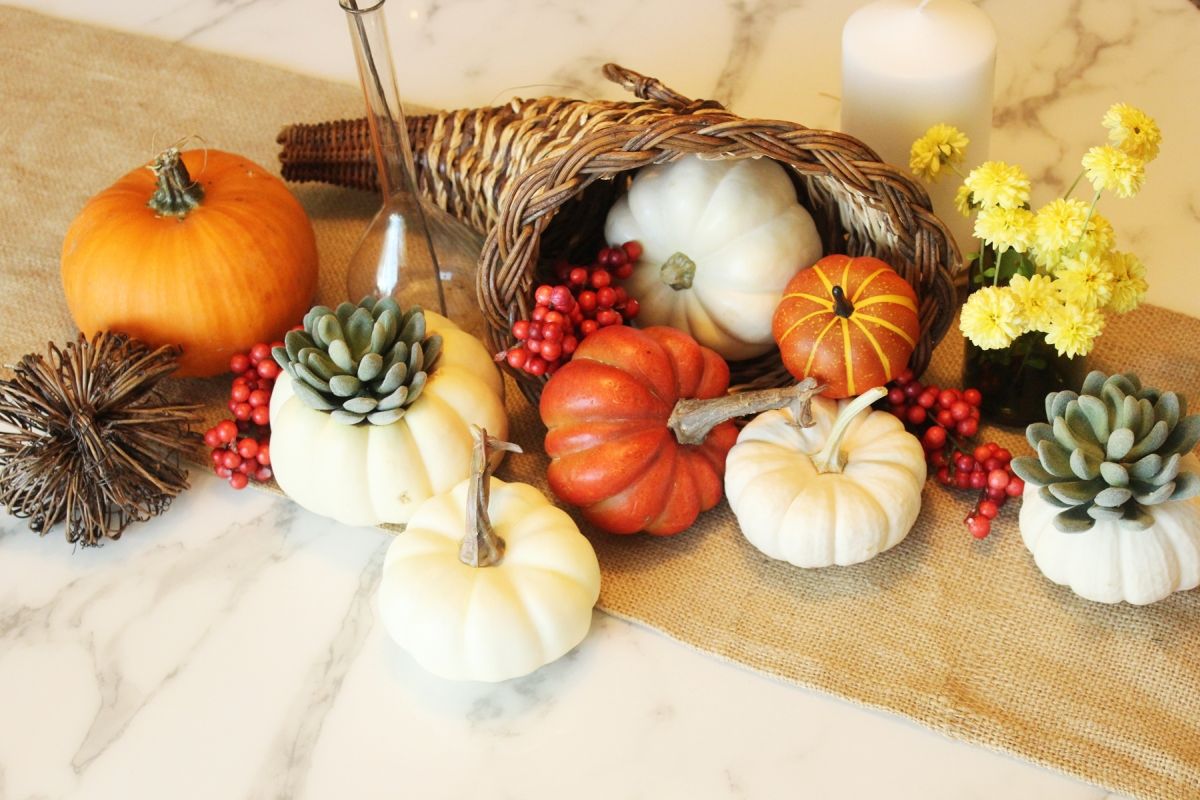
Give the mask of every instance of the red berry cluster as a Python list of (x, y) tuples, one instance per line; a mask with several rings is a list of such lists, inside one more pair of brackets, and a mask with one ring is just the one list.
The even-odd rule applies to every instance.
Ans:
[(921, 441), (929, 465), (941, 485), (979, 491), (978, 501), (964, 521), (972, 536), (981, 540), (990, 533), (991, 521), (1008, 498), (1021, 496), (1025, 483), (1011, 471), (1012, 454), (992, 441), (969, 448), (965, 441), (976, 435), (979, 427), (979, 412), (982, 396), (978, 389), (970, 388), (963, 390), (920, 384), (907, 369), (894, 380), (887, 397), (890, 409)]
[(497, 355), (496, 360), (534, 376), (552, 375), (573, 353), (581, 340), (601, 327), (623, 324), (637, 315), (639, 308), (638, 300), (629, 297), (623, 287), (611, 285), (615, 279), (629, 278), (642, 251), (640, 244), (632, 241), (619, 246), (601, 248), (593, 264), (587, 266), (573, 265), (564, 260), (555, 265), (555, 273), (562, 283), (538, 285), (534, 293), (535, 306), (529, 318), (515, 321), (510, 331), (518, 344)]
[(215, 474), (226, 479), (235, 490), (245, 488), (251, 478), (263, 483), (272, 477), (269, 448), (269, 407), (272, 389), (281, 370), (270, 354), (273, 346), (283, 346), (282, 341), (272, 344), (256, 343), (248, 353), (234, 355), (230, 362), (230, 371), (236, 376), (232, 382), (228, 407), (234, 418), (222, 421), (205, 432), (204, 441), (211, 449), (211, 457)]

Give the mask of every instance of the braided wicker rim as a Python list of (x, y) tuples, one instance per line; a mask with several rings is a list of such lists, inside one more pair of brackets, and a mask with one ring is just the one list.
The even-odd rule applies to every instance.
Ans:
[[(499, 202), (499, 217), (486, 238), (477, 276), (477, 294), (488, 324), (490, 344), (497, 352), (513, 345), (511, 320), (528, 317), (540, 259), (560, 253), (542, 251), (562, 206), (576, 200), (587, 210), (572, 209), (571, 222), (586, 221), (595, 228), (576, 232), (585, 240), (596, 241), (616, 193), (588, 191), (597, 181), (614, 181), (618, 193), (629, 185), (620, 179), (642, 166), (671, 162), (692, 154), (712, 159), (772, 158), (792, 171), (801, 201), (813, 216), (826, 253), (877, 256), (890, 264), (912, 285), (918, 297), (921, 334), (909, 363), (918, 375), (927, 367), (933, 350), (949, 328), (956, 308), (952, 276), (961, 267), (961, 254), (944, 224), (933, 214), (927, 191), (897, 168), (885, 163), (860, 141), (843, 133), (810, 129), (792, 122), (740, 118), (711, 103), (696, 104), (650, 79), (610, 63), (603, 68), (605, 76), (661, 108), (632, 122), (603, 125), (576, 138), (564, 152), (542, 159), (514, 179)], [(757, 387), (790, 385), (795, 380), (783, 367), (777, 349), (762, 357), (730, 364), (734, 383)], [(510, 369), (525, 395), (536, 405), (544, 380)]]
[[(515, 100), (504, 106), (438, 113), (406, 120), (421, 190), (447, 211), (487, 235), (476, 276), (478, 299), (486, 321), (489, 344), (496, 353), (513, 346), (511, 323), (532, 311), (532, 291), (559, 258), (590, 259), (602, 244), (606, 214), (639, 168), (694, 155), (709, 159), (771, 158), (788, 169), (800, 200), (811, 213), (826, 252), (877, 256), (892, 265), (913, 287), (918, 297), (921, 332), (909, 365), (920, 375), (952, 321), (955, 310), (954, 274), (961, 269), (961, 257), (951, 234), (934, 214), (925, 189), (858, 140), (840, 132), (811, 129), (793, 122), (740, 118), (713, 101), (690, 100), (649, 77), (609, 63), (603, 75), (635, 94), (639, 102), (588, 101), (558, 98)], [(290, 180), (319, 180), (366, 189), (376, 184), (364, 119), (285, 127), (279, 137), (283, 175)], [(730, 364), (734, 385), (762, 387), (794, 383), (775, 350), (759, 358)], [(535, 406), (545, 380), (505, 366)]]

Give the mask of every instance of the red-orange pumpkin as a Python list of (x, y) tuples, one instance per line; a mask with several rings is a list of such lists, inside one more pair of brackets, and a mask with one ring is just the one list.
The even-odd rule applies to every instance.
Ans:
[(773, 333), (786, 369), (798, 379), (811, 376), (826, 384), (825, 397), (840, 398), (856, 395), (887, 382), (905, 368), (920, 334), (917, 299), (913, 288), (886, 263), (876, 258), (830, 255), (797, 274), (788, 284), (773, 317)]
[(544, 448), (552, 460), (548, 472), (549, 485), (560, 499), (583, 510), (584, 517), (601, 529), (626, 535), (643, 530), (656, 535), (670, 535), (688, 528), (700, 513), (716, 505), (722, 497), (725, 459), (737, 436), (737, 429), (728, 421), (715, 426), (700, 445), (681, 445), (667, 423), (676, 402), (682, 398), (711, 398), (726, 394), (730, 373), (725, 360), (684, 333), (664, 326), (637, 330), (623, 325), (600, 329), (584, 340), (573, 356), (546, 385), (540, 399), (540, 414), (548, 429)]
[(303, 209), (280, 180), (241, 156), (215, 150), (166, 151), (151, 167), (134, 170), (90, 200), (69, 228), (62, 249), (61, 274), (68, 307), (79, 329), (89, 336), (100, 330), (121, 331), (153, 345), (179, 344), (183, 349), (178, 376), (208, 376), (227, 371), (230, 357), (258, 342), (277, 340), (309, 310), (316, 289), (317, 254), (312, 226)]

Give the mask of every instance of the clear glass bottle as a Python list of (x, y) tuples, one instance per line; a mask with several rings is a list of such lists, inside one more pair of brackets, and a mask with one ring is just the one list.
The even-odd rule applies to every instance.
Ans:
[(415, 304), (440, 313), (475, 335), (483, 335), (484, 324), (475, 293), (475, 273), (482, 237), (418, 194), (416, 175), (392, 61), (382, 0), (339, 0), (347, 18), (363, 92), (383, 203), (379, 211), (365, 230), (350, 261), (347, 276), (348, 297), (354, 302), (367, 295), (394, 296), (403, 308)]

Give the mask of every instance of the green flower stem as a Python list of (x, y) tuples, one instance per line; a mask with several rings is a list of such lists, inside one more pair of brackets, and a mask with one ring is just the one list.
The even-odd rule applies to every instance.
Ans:
[(1086, 170), (1081, 169), (1070, 186), (1064, 194), (1063, 199), (1068, 199), (1085, 174)]
[(1092, 218), (1102, 192), (1102, 190), (1097, 189), (1094, 194), (1088, 213), (1085, 218), (1085, 221), (1076, 244), (1080, 243), (1086, 235), (1087, 227)]

